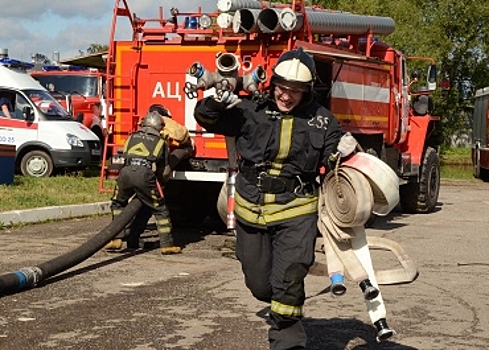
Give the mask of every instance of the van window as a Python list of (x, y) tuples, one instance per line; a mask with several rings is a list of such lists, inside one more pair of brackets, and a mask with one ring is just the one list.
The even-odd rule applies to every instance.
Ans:
[(26, 98), (20, 94), (16, 94), (15, 113), (12, 117), (16, 119), (22, 120), (24, 119), (23, 112), (23, 108), (27, 106), (31, 106)]
[(51, 120), (59, 120), (72, 119), (68, 113), (51, 94), (44, 90), (25, 90), (23, 91), (26, 95), (36, 107), (36, 108), (42, 112), (46, 119)]
[(5, 107), (10, 113), (11, 118), (14, 110), (13, 105), (13, 95), (11, 92), (0, 90), (0, 117), (4, 117), (6, 116), (3, 110)]
[(41, 74), (32, 76), (39, 81), (42, 86), (51, 91), (55, 91), (65, 93), (79, 94), (87, 97), (94, 96), (98, 96), (98, 85), (97, 87), (98, 80), (96, 76), (78, 75), (69, 74), (65, 75), (57, 74)]

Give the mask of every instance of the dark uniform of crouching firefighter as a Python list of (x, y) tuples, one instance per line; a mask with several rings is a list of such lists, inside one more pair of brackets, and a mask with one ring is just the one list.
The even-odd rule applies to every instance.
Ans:
[[(182, 161), (191, 157), (193, 153), (193, 145), (187, 128), (173, 120), (170, 111), (162, 105), (158, 104), (152, 104), (149, 109), (148, 113), (158, 113), (161, 117), (163, 121), (163, 127), (159, 134), (168, 144), (170, 152), (168, 158), (169, 171), (172, 171)], [(150, 219), (153, 215), (151, 209), (144, 205), (137, 214), (130, 225), (129, 229), (130, 233), (130, 237), (140, 237), (144, 232)], [(177, 254), (181, 253), (181, 248), (176, 246), (161, 247), (161, 253), (166, 255), (173, 254)], [(139, 242), (143, 247), (148, 245), (145, 242)]]
[[(174, 247), (170, 214), (163, 198), (157, 186), (157, 181), (161, 184), (167, 183), (170, 173), (168, 162), (168, 144), (160, 137), (160, 132), (163, 126), (162, 117), (157, 113), (149, 113), (141, 122), (141, 129), (130, 136), (125, 142), (123, 155), (125, 159), (125, 165), (121, 170), (117, 180), (116, 188), (111, 207), (114, 216), (119, 215), (130, 199), (135, 195), (146, 207), (150, 209), (155, 218), (162, 252), (172, 249), (180, 251), (180, 247)], [(127, 240), (127, 246), (130, 250), (139, 248), (140, 240), (139, 235), (130, 234)], [(119, 244), (114, 240), (105, 247), (108, 249)]]
[(268, 97), (260, 101), (244, 98), (240, 103), (235, 94), (227, 92), (199, 100), (195, 110), (195, 117), (198, 123), (208, 131), (235, 137), (239, 160), (239, 172), (236, 180), (235, 213), (237, 220), (236, 256), (241, 262), (246, 285), (258, 300), (271, 303), (269, 339), (271, 350), (305, 349), (307, 338), (301, 321), (305, 299), (304, 280), (314, 260), (314, 249), (318, 230), (317, 225), (318, 185), (315, 181), (322, 165), (327, 165), (328, 157), (335, 152), (343, 131), (333, 114), (314, 100), (312, 90), (315, 74), (315, 64), (312, 57), (298, 49), (283, 53), (274, 69)]

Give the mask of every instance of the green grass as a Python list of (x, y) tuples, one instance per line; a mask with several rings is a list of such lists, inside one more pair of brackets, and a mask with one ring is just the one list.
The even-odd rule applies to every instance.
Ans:
[(471, 154), (471, 148), (454, 148), (443, 151), (440, 158), (441, 172), (441, 177), (449, 179), (458, 179), (478, 181), (473, 177), (473, 172)]
[(453, 149), (444, 150), (441, 155), (440, 159), (441, 165), (457, 165), (472, 166), (471, 152), (471, 148), (451, 148)]
[[(48, 178), (37, 178), (15, 175), (13, 185), (0, 185), (0, 212), (14, 210), (19, 210), (39, 207), (78, 204), (108, 201), (111, 197), (111, 193), (99, 193), (98, 189), (99, 185), (99, 176), (98, 171), (93, 170), (53, 176)], [(104, 181), (104, 188), (114, 188), (114, 181)]]

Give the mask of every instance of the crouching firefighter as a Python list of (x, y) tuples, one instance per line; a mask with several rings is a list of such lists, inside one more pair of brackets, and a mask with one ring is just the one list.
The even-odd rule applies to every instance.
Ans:
[[(123, 154), (125, 161), (124, 165), (119, 174), (111, 206), (113, 216), (119, 215), (130, 199), (135, 196), (148, 208), (150, 209), (156, 220), (156, 225), (159, 236), (160, 249), (162, 254), (181, 253), (181, 248), (174, 245), (172, 233), (172, 226), (169, 212), (158, 186), (167, 182), (170, 175), (170, 169), (168, 163), (168, 144), (161, 138), (160, 133), (164, 125), (161, 116), (155, 112), (151, 112), (144, 117), (140, 124), (141, 128), (130, 136), (125, 142)], [(140, 230), (130, 230), (127, 240), (127, 249), (140, 249)], [(122, 248), (122, 243), (126, 230), (105, 246), (107, 250)]]
[(306, 349), (307, 338), (302, 322), (305, 297), (304, 280), (314, 260), (314, 252), (317, 230), (318, 187), (315, 180), (322, 165), (327, 165), (329, 155), (336, 152), (336, 147), (343, 133), (339, 123), (331, 112), (314, 100), (313, 88), (316, 72), (314, 60), (300, 48), (282, 53), (274, 67), (268, 94), (259, 101), (245, 96), (237, 104), (238, 98), (233, 92), (225, 91), (198, 101), (194, 114), (198, 123), (210, 132), (235, 137), (239, 162), (235, 188), (236, 244), (236, 256), (241, 263), (246, 285), (256, 299), (270, 303), (268, 338), (271, 350)]

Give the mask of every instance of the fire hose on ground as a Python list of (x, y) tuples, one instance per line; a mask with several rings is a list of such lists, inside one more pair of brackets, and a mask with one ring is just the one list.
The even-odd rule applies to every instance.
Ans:
[[(381, 237), (367, 237), (364, 225), (372, 213), (379, 215), (386, 215), (399, 203), (398, 176), (383, 162), (379, 159), (366, 153), (358, 152), (338, 166), (327, 175), (320, 190), (318, 227), (323, 237), (325, 254), (329, 273), (332, 283), (332, 291), (335, 295), (335, 284), (342, 287), (342, 279), (345, 273), (354, 281), (360, 284), (367, 279), (379, 291), (374, 298), (365, 300), (368, 312), (372, 322), (378, 329), (377, 338), (380, 341), (388, 338), (395, 333), (387, 326), (385, 305), (378, 284), (392, 284), (413, 282), (417, 275), (417, 269), (400, 245), (388, 239)], [(399, 260), (401, 268), (379, 271), (374, 271), (369, 247), (391, 251)], [(337, 295), (342, 294), (347, 290), (343, 287)]]
[(0, 276), (0, 295), (17, 292), (26, 289), (37, 286), (40, 282), (72, 267), (87, 259), (101, 249), (122, 230), (133, 218), (141, 208), (142, 204), (140, 200), (135, 198), (124, 208), (120, 215), (117, 215), (112, 222), (92, 238), (77, 248), (58, 257), (33, 267), (24, 267), (15, 272), (5, 274)]

